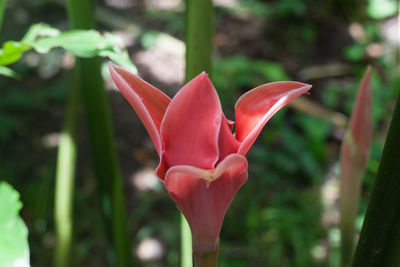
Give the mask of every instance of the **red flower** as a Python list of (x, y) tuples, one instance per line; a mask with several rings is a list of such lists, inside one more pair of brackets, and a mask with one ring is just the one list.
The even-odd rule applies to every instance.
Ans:
[(281, 108), (295, 98), (308, 91), (312, 86), (297, 82), (275, 82), (262, 85), (244, 94), (236, 103), (235, 118), (235, 134), (231, 133), (234, 123), (227, 119), (222, 111), (218, 95), (207, 74), (203, 72), (188, 83), (171, 99), (159, 90), (138, 77), (115, 65), (110, 65), (110, 71), (113, 79), (119, 89), (134, 109), (145, 126), (151, 138), (160, 157), (160, 163), (156, 171), (158, 176), (164, 183), (166, 189), (186, 218), (191, 228), (193, 239), (193, 250), (202, 253), (216, 249), (219, 234), (226, 211), (239, 188), (246, 182), (248, 165), (245, 155), (268, 120)]

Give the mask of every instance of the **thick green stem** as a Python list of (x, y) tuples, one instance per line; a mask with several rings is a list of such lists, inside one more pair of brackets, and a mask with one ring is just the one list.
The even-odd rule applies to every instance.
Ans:
[[(186, 0), (185, 16), (186, 16), (185, 36), (186, 50), (186, 81), (190, 80), (202, 72), (212, 73), (212, 56), (213, 46), (214, 24), (214, 10), (212, 0)], [(181, 264), (182, 267), (188, 267), (192, 266), (192, 256), (190, 243), (186, 241), (191, 240), (190, 231), (183, 214), (182, 217), (181, 234), (182, 246), (181, 257), (182, 257)], [(205, 266), (216, 266), (217, 262), (218, 249), (216, 251), (208, 255), (201, 254), (201, 255), (194, 251), (193, 252), (196, 267)], [(210, 265), (212, 261), (214, 264)]]
[[(110, 250), (109, 256), (112, 265), (120, 267), (130, 266), (131, 259), (130, 255), (129, 234), (127, 230), (123, 192), (120, 172), (116, 155), (110, 115), (106, 93), (100, 71), (100, 66), (98, 58), (93, 59), (78, 59), (76, 65), (79, 75), (79, 85), (86, 114), (88, 130), (95, 172), (98, 181), (102, 203), (102, 207), (109, 244)], [(94, 28), (93, 8), (89, 0), (67, 0), (67, 6), (68, 14), (72, 28), (77, 29), (89, 29)]]
[(0, 0), (0, 30), (1, 30), (3, 19), (6, 7), (7, 1), (8, 0)]
[(375, 182), (362, 229), (354, 257), (353, 267), (370, 267), (374, 266), (379, 267), (386, 266), (384, 267), (400, 266), (400, 193), (399, 195), (400, 184), (400, 97), (398, 97), (395, 109), (383, 151), (382, 157)]
[(191, 235), (190, 228), (183, 214), (181, 213), (180, 215), (181, 219), (181, 267), (189, 267), (193, 266), (192, 259), (192, 240)]
[(345, 184), (342, 178), (341, 182), (340, 203), (340, 211), (341, 219), (340, 223), (341, 237), (341, 267), (350, 267), (352, 255), (354, 250), (355, 222), (356, 217), (358, 208), (360, 191), (362, 173), (355, 176), (354, 179), (348, 179)]
[(186, 47), (186, 81), (190, 80), (197, 75), (204, 71), (212, 74), (212, 54), (213, 46), (214, 24), (214, 12), (212, 0), (186, 0), (186, 41), (185, 39)]
[(60, 138), (57, 161), (55, 198), (55, 222), (57, 237), (57, 241), (55, 251), (55, 266), (60, 267), (64, 267), (69, 266), (70, 251), (72, 236), (72, 228), (73, 192), (75, 176), (76, 156), (77, 152), (76, 131), (79, 118), (79, 107), (80, 103), (79, 92), (76, 82), (76, 71), (74, 71), (66, 107), (65, 119), (63, 129)]

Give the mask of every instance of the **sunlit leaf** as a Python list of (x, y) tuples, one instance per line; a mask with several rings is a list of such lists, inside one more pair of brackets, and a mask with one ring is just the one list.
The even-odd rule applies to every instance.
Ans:
[(395, 15), (397, 11), (397, 5), (398, 5), (397, 1), (391, 0), (369, 0), (367, 11), (370, 16), (375, 19), (380, 19)]
[(19, 75), (15, 72), (9, 68), (4, 66), (0, 66), (0, 75), (1, 75), (9, 77), (16, 79), (20, 78), (19, 77)]
[(57, 36), (61, 33), (58, 29), (54, 28), (47, 24), (43, 23), (39, 23), (31, 26), (21, 41), (29, 44), (34, 42), (37, 38), (42, 37), (46, 37), (50, 36), (54, 37)]
[(132, 62), (129, 57), (126, 53), (110, 51), (101, 51), (98, 56), (107, 57), (112, 61), (118, 65), (119, 65), (125, 68), (131, 72), (137, 74), (137, 69), (135, 65)]
[(23, 42), (8, 41), (3, 44), (2, 50), (1, 48), (0, 51), (0, 65), (6, 65), (11, 64), (19, 60), (25, 51), (31, 49), (31, 46)]
[[(136, 68), (130, 59), (127, 53), (123, 48), (123, 43), (119, 37), (111, 33), (107, 33), (103, 35), (94, 30), (76, 30), (61, 32), (57, 29), (43, 23), (32, 25), (21, 41), (22, 42), (10, 41), (5, 42), (0, 50), (0, 66), (7, 65), (17, 62), (26, 51), (33, 49), (40, 53), (48, 53), (55, 48), (62, 48), (79, 57), (94, 57), (99, 56), (108, 58), (115, 63), (124, 67), (135, 73), (137, 72)], [(0, 70), (0, 75), (16, 78), (19, 76), (9, 68), (3, 66)]]
[(29, 261), (29, 248), (27, 239), (28, 231), (23, 221), (19, 216), (19, 211), (22, 206), (22, 204), (19, 199), (19, 194), (8, 184), (4, 182), (0, 182), (0, 236), (0, 267), (23, 267), (30, 266)]
[(160, 32), (154, 31), (148, 31), (143, 34), (140, 40), (141, 44), (145, 49), (149, 49), (157, 44), (157, 40), (161, 34)]
[(40, 53), (47, 53), (53, 48), (57, 47), (61, 47), (69, 51), (78, 56), (83, 57), (92, 57), (97, 55), (100, 51), (108, 48), (112, 48), (112, 44), (108, 40), (102, 36), (96, 31), (90, 30), (75, 30), (62, 33), (60, 35), (53, 37), (48, 37), (42, 38), (33, 43), (34, 49)]

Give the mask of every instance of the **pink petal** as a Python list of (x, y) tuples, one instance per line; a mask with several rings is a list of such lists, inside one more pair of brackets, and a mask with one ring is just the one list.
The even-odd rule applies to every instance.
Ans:
[(235, 116), (236, 126), (236, 139), (242, 143), (240, 146), (238, 153), (244, 155), (246, 154), (268, 120), (280, 109), (295, 98), (307, 92), (312, 86), (298, 82), (274, 82), (272, 83), (265, 84), (249, 91), (240, 97), (236, 104)]
[(238, 154), (232, 154), (227, 157), (217, 166), (215, 170), (206, 170), (197, 168), (190, 166), (176, 166), (169, 169), (166, 175), (164, 184), (170, 195), (187, 219), (191, 229), (193, 238), (194, 250), (199, 252), (203, 252), (215, 249), (215, 243), (218, 238), (222, 225), (225, 214), (236, 193), (239, 189), (247, 180), (247, 169), (248, 165), (245, 157)]
[(221, 107), (218, 96), (212, 84), (207, 75), (203, 72), (192, 80), (182, 88), (172, 100), (166, 111), (164, 118), (161, 125), (161, 136), (164, 143), (165, 152), (163, 155), (165, 158), (165, 162), (169, 168), (176, 165), (189, 165), (205, 169), (213, 168), (218, 158), (218, 139), (222, 113)]
[(159, 90), (141, 79), (137, 76), (116, 65), (110, 64), (109, 67), (111, 75), (115, 83), (121, 92), (136, 112), (147, 130), (155, 146), (157, 152), (161, 157), (162, 147), (162, 142), (160, 136), (160, 126), (165, 112), (171, 100), (169, 97)]

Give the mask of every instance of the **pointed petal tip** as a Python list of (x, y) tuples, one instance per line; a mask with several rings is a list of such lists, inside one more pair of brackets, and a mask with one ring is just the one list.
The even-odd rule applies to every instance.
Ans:
[(209, 79), (209, 74), (204, 71), (201, 72), (201, 73), (197, 75), (194, 79), (197, 78), (202, 80), (205, 79)]
[(261, 88), (266, 86), (269, 87), (279, 87), (279, 86), (284, 84), (288, 84), (292, 87), (293, 85), (297, 85), (297, 88), (289, 88), (288, 87), (287, 91), (291, 91), (302, 92), (301, 94), (310, 93), (308, 92), (312, 87), (312, 85), (300, 82), (294, 81), (276, 81), (278, 82), (273, 82), (261, 85), (254, 88), (248, 91), (241, 96), (239, 98), (235, 104), (235, 109), (236, 109), (239, 102), (245, 98), (254, 91), (256, 90), (260, 90)]
[(313, 85), (305, 83), (299, 82), (294, 82), (292, 83), (297, 83), (302, 86), (297, 89), (303, 89), (307, 91), (311, 89)]
[(283, 81), (281, 82), (274, 82), (261, 85), (247, 92), (240, 97), (236, 103), (235, 110), (236, 129), (235, 134), (236, 138), (241, 144), (238, 151), (239, 154), (245, 155), (252, 145), (266, 123), (276, 112), (291, 101), (299, 96), (308, 92), (312, 86), (304, 83), (292, 81)]
[(180, 165), (191, 165), (205, 169), (213, 167), (218, 158), (218, 139), (222, 110), (218, 95), (211, 81), (206, 73), (202, 72), (191, 80), (175, 95), (167, 109), (161, 125), (161, 134), (165, 147), (165, 158), (166, 162), (169, 166)]
[(136, 112), (140, 119), (143, 123), (149, 134), (159, 155), (161, 155), (162, 149), (162, 143), (160, 135), (160, 128), (162, 119), (171, 99), (158, 89), (146, 82), (138, 76), (123, 68), (110, 62), (109, 67), (111, 76), (118, 89)]
[(119, 66), (115, 64), (111, 61), (110, 60), (108, 65), (110, 70), (112, 69), (116, 69), (121, 68)]
[(110, 61), (108, 65), (110, 73), (111, 73), (111, 76), (115, 76), (116, 75), (121, 76), (121, 72), (125, 71), (128, 72), (130, 72), (126, 70), (120, 66)]

